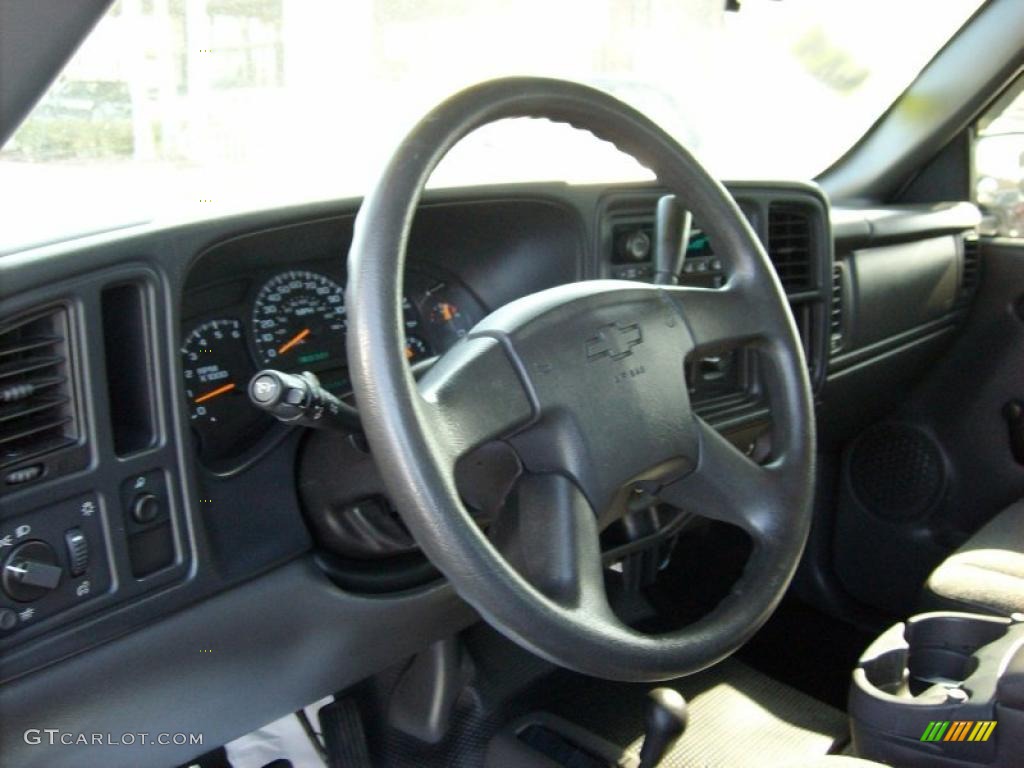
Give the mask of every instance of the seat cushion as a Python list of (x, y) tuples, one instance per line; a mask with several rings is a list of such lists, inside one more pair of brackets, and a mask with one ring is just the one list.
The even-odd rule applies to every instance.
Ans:
[(885, 768), (884, 764), (850, 756), (834, 755), (826, 755), (813, 760), (793, 763), (787, 763), (781, 766), (775, 766), (775, 768)]
[(929, 609), (958, 610), (1006, 615), (1016, 612), (1024, 612), (1024, 500), (1020, 500), (1000, 513), (982, 528), (933, 572), (925, 585), (924, 608)]

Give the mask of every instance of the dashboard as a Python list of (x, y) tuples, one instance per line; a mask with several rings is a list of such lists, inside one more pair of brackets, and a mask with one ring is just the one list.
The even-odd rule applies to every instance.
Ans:
[[(0, 382), (18, 397), (0, 422), (0, 542), (31, 543), (55, 585), (14, 597), (0, 589), (0, 707), (11, 715), (0, 727), (0, 741), (17, 742), (25, 728), (86, 722), (104, 731), (129, 718), (138, 728), (204, 730), (218, 744), (369, 675), (478, 620), (416, 549), (387, 498), (379, 469), (359, 436), (283, 425), (250, 405), (244, 390), (256, 370), (311, 371), (339, 397), (347, 397), (345, 263), (359, 200), (329, 202), (116, 232), (0, 258)], [(972, 206), (876, 214), (833, 210), (816, 186), (779, 182), (727, 184), (768, 253), (787, 294), (818, 398), (822, 439), (857, 428), (858, 409), (846, 407), (926, 369), (968, 311), (973, 289), (964, 234), (977, 222)], [(428, 365), (489, 313), (521, 296), (581, 279), (649, 280), (657, 187), (533, 184), (427, 193), (409, 235), (403, 309), (405, 354), (411, 365)], [(686, 374), (695, 411), (737, 445), (756, 456), (771, 454), (771, 414), (760, 388), (756, 350), (731, 349), (688, 362)], [(696, 221), (682, 282), (714, 287), (730, 279), (731, 261)], [(204, 706), (164, 719), (167, 708), (133, 711), (140, 691), (160, 691), (160, 701), (201, 701)], [(46, 391), (21, 386), (40, 371), (46, 372)], [(915, 269), (894, 278), (910, 253)], [(903, 293), (884, 290), (902, 278)], [(890, 323), (878, 324), (879, 305)]]
[[(254, 407), (248, 400), (247, 385), (257, 370), (268, 368), (288, 373), (312, 372), (331, 393), (351, 401), (346, 359), (346, 258), (355, 216), (347, 213), (248, 229), (210, 244), (191, 259), (182, 291), (179, 322), (182, 393), (189, 420), (190, 440), (203, 471), (219, 476), (236, 475), (263, 461), (297, 432)], [(453, 205), (442, 203), (422, 208), (410, 238), (403, 298), (404, 354), (410, 365), (422, 365), (448, 350), (491, 310), (523, 294), (578, 278), (582, 245), (572, 210), (555, 202), (528, 198)]]

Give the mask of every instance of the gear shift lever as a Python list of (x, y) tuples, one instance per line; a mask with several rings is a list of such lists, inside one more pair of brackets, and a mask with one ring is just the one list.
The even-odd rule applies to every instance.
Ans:
[(640, 768), (656, 768), (664, 756), (682, 735), (686, 727), (688, 714), (685, 699), (681, 694), (671, 688), (656, 688), (649, 693), (645, 717), (645, 735), (640, 754)]

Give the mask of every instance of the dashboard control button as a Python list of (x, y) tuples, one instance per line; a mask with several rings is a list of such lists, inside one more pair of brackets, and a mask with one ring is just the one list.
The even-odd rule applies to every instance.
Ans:
[(6, 559), (0, 579), (4, 592), (12, 599), (19, 602), (31, 602), (44, 596), (57, 587), (63, 575), (63, 570), (52, 547), (44, 541), (32, 540), (24, 543), (15, 548)]
[(628, 235), (625, 242), (625, 254), (628, 259), (635, 261), (644, 261), (650, 257), (652, 243), (650, 235), (645, 231), (641, 229), (633, 232)]
[(131, 515), (134, 520), (141, 524), (147, 524), (152, 522), (160, 516), (161, 512), (161, 505), (159, 499), (154, 495), (150, 493), (143, 493), (136, 496), (133, 500), (131, 506)]
[(70, 575), (76, 577), (82, 575), (87, 570), (89, 559), (89, 553), (88, 542), (83, 532), (78, 528), (74, 528), (65, 532), (65, 540), (68, 556)]
[(43, 473), (43, 464), (34, 464), (29, 466), (14, 470), (7, 473), (4, 477), (5, 484), (10, 485), (20, 485), (38, 479)]

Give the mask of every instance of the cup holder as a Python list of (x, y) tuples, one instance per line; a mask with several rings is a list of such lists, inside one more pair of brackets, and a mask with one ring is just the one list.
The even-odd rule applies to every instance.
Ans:
[(1005, 635), (1012, 622), (1003, 618), (946, 612), (914, 616), (904, 624), (895, 625), (871, 645), (861, 659), (854, 677), (865, 683), (865, 690), (869, 692), (873, 688), (884, 695), (911, 699), (928, 695), (945, 700), (952, 689), (963, 689), (965, 682), (978, 670), (979, 662), (975, 652)]
[(908, 687), (910, 695), (917, 697), (935, 684), (947, 689), (960, 687), (978, 668), (978, 660), (972, 656), (944, 648), (911, 648), (907, 658)]
[(975, 722), (996, 720), (996, 704), (1007, 703), (1008, 685), (999, 686), (1001, 676), (1024, 645), (1024, 615), (1007, 618), (961, 613), (943, 612), (918, 615), (887, 630), (864, 652), (853, 674), (849, 705), (854, 746), (858, 755), (871, 759), (903, 765), (959, 765), (986, 762), (996, 751), (1000, 737), (968, 746), (947, 742), (939, 746), (926, 737), (929, 726), (939, 722)]

